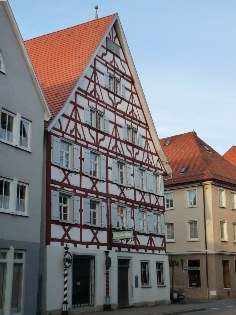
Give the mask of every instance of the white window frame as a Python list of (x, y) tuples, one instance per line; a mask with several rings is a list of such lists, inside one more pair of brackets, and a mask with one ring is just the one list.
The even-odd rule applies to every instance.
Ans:
[[(165, 266), (164, 261), (157, 261), (156, 264), (156, 274), (157, 284), (158, 288), (160, 286), (165, 286)], [(158, 281), (159, 277), (158, 274), (160, 271), (161, 277), (160, 275), (161, 281)], [(163, 266), (160, 268), (158, 268), (158, 265)]]
[(140, 190), (144, 190), (142, 191), (146, 190), (146, 183), (147, 185), (146, 181), (147, 183), (146, 174), (146, 170), (145, 170), (141, 168), (139, 170), (140, 184), (139, 182), (140, 186)]
[[(24, 118), (18, 113), (16, 113), (16, 114), (4, 109), (1, 109), (0, 124), (0, 141), (27, 151), (31, 151), (31, 129), (32, 123), (28, 119)], [(2, 136), (4, 133), (7, 134), (1, 127), (2, 121), (2, 115), (3, 113), (12, 118), (13, 119), (12, 126), (12, 131), (10, 131), (11, 135), (11, 139), (8, 138), (10, 137), (4, 137)], [(28, 129), (27, 140), (27, 145), (23, 145), (21, 133), (22, 131), (21, 126), (25, 121), (28, 125)]]
[[(0, 208), (0, 213), (4, 213), (9, 214), (23, 216), (28, 216), (28, 208), (29, 188), (29, 184), (23, 183), (24, 182), (19, 182), (16, 178), (12, 179), (4, 178), (0, 177), (0, 180), (9, 183), (10, 187), (9, 186), (10, 191), (8, 203), (9, 207), (7, 208)], [(18, 186), (24, 186), (25, 188), (24, 211), (21, 211), (17, 209), (18, 195)]]
[[(5, 265), (5, 284), (3, 302), (3, 314), (5, 309), (7, 313), (14, 315), (19, 315), (23, 314), (23, 300), (24, 284), (25, 260), (25, 253), (22, 251), (14, 250), (12, 246), (8, 251), (4, 250), (0, 250), (0, 264)], [(11, 299), (11, 304), (9, 309), (6, 304), (5, 306), (6, 298), (4, 300), (4, 297), (9, 296), (13, 297), (12, 292), (13, 292), (14, 278), (14, 268), (17, 264), (22, 266), (21, 275), (21, 282), (19, 283), (20, 287), (20, 290), (16, 290), (15, 292), (20, 292), (20, 296), (19, 303), (20, 310), (19, 311), (12, 307), (12, 301)], [(18, 297), (17, 300), (18, 302)]]
[[(198, 221), (196, 220), (190, 220), (187, 222), (188, 226), (188, 241), (199, 241), (198, 223)], [(191, 235), (192, 231), (191, 233), (191, 228), (194, 228), (194, 234), (196, 230), (197, 231), (197, 237), (195, 237), (196, 235)]]
[[(91, 151), (90, 154), (90, 176), (96, 178), (100, 178), (100, 155), (98, 153)], [(96, 161), (92, 159), (92, 157), (96, 157)]]
[[(175, 242), (175, 232), (174, 223), (172, 222), (167, 222), (165, 223), (166, 231), (166, 242), (171, 242), (169, 243), (174, 242)], [(168, 225), (172, 227), (171, 230), (171, 235), (173, 235), (173, 238), (168, 238), (168, 233), (169, 235), (168, 230)]]
[(226, 208), (226, 193), (225, 189), (221, 188), (219, 188), (218, 191), (218, 197), (219, 207), (222, 208)]
[[(141, 287), (150, 287), (151, 285), (151, 281), (150, 283), (151, 278), (150, 275), (151, 275), (150, 270), (150, 261), (142, 260), (140, 261), (141, 281)], [(146, 273), (145, 278), (147, 279), (145, 279), (146, 281), (144, 282), (144, 276), (143, 278), (144, 271)]]
[[(90, 225), (93, 226), (101, 226), (102, 222), (101, 213), (102, 209), (101, 208), (101, 200), (92, 198), (90, 198), (90, 209), (89, 207), (90, 215)], [(92, 208), (91, 206), (92, 204), (95, 205), (95, 208)], [(95, 223), (94, 221), (95, 218)]]
[[(27, 214), (28, 212), (28, 187), (29, 185), (19, 182), (17, 182), (17, 187), (16, 204), (16, 213), (19, 214)], [(25, 190), (25, 194), (24, 199), (22, 199), (18, 198), (18, 189), (21, 185), (22, 188), (23, 186)], [(21, 208), (20, 210), (22, 202), (24, 204), (24, 208), (22, 211)], [(18, 207), (19, 205), (19, 209)]]
[[(69, 195), (63, 192), (59, 192), (59, 221), (64, 222), (71, 222), (71, 208), (72, 206), (71, 195)], [(60, 202), (61, 197), (62, 198), (67, 200), (67, 203)], [(64, 218), (65, 212), (67, 216), (67, 219)], [(65, 210), (65, 209), (67, 209), (66, 213)]]
[(232, 232), (233, 242), (236, 243), (236, 223), (235, 221), (232, 225)]
[(220, 220), (220, 240), (223, 242), (227, 242), (228, 240), (227, 224), (227, 221), (223, 220)]
[(118, 159), (117, 163), (118, 177), (118, 184), (122, 185), (126, 185), (127, 180), (126, 179), (126, 163), (122, 161), (119, 161)]
[[(11, 194), (12, 190), (11, 188), (12, 184), (12, 180), (11, 180), (4, 178), (0, 178), (0, 181), (3, 181), (3, 195), (0, 195), (1, 196), (0, 209), (1, 212), (10, 212), (11, 204), (11, 198), (12, 192)], [(6, 182), (9, 186), (9, 196), (5, 195), (5, 184)], [(7, 204), (6, 203), (6, 202), (8, 203), (8, 207), (7, 208), (1, 205)], [(7, 199), (8, 197), (8, 201), (5, 201), (5, 199)]]
[(6, 73), (5, 64), (3, 58), (1, 50), (0, 53), (0, 72), (5, 74)]
[(162, 224), (162, 219), (161, 215), (162, 216), (160, 213), (156, 212), (155, 212), (153, 214), (154, 218), (153, 216), (154, 224), (154, 233), (156, 234), (160, 234), (158, 235), (162, 234), (162, 229), (163, 231)]
[[(71, 163), (72, 147), (71, 143), (67, 142), (68, 141), (61, 140), (60, 143), (60, 166), (64, 168), (70, 169), (71, 167)], [(68, 149), (63, 148), (63, 146), (68, 146)]]
[(164, 194), (165, 198), (165, 208), (166, 210), (170, 210), (174, 209), (174, 208), (173, 192), (172, 191), (169, 191)]
[(230, 196), (231, 198), (231, 208), (232, 210), (236, 210), (236, 192), (231, 192)]
[(123, 204), (118, 204), (116, 209), (117, 213), (117, 221), (116, 228), (118, 229), (122, 229), (120, 230), (125, 229), (125, 231), (128, 227), (127, 222), (127, 207)]
[[(186, 192), (187, 203), (187, 207), (192, 208), (198, 207), (197, 206), (197, 189), (195, 188), (190, 188), (192, 189), (187, 189)], [(192, 192), (195, 191), (195, 204), (194, 201), (194, 196), (192, 199), (191, 192)]]
[[(7, 143), (12, 144), (13, 144), (14, 139), (14, 135), (15, 119), (16, 115), (6, 110), (2, 109), (1, 111), (0, 128), (0, 140)], [(2, 114), (8, 115), (7, 116), (7, 124), (9, 124), (9, 116), (12, 120), (12, 130), (10, 131), (7, 130), (7, 128), (5, 129), (2, 128)], [(3, 134), (5, 135), (3, 138)]]

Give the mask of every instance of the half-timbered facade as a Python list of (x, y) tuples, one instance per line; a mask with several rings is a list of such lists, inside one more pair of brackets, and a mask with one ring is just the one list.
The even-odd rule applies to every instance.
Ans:
[(169, 302), (169, 293), (168, 258), (165, 251), (164, 218), (163, 176), (171, 171), (161, 148), (117, 14), (60, 31), (25, 42), (54, 118), (47, 128), (46, 159), (46, 198), (47, 202), (46, 213), (46, 272), (47, 276), (46, 299), (46, 310), (52, 314), (61, 309), (63, 298), (63, 264), (64, 247), (67, 243), (72, 256), (72, 266), (68, 271), (68, 308), (91, 306), (97, 310), (110, 305), (114, 308), (118, 306), (164, 303)]

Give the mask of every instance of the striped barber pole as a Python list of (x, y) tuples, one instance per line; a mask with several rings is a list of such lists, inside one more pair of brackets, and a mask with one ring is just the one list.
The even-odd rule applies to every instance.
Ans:
[(68, 251), (69, 249), (67, 243), (65, 247), (64, 246), (65, 251), (63, 260), (64, 262), (64, 291), (62, 307), (62, 315), (68, 315), (68, 268), (71, 267), (72, 261), (72, 256), (70, 252)]

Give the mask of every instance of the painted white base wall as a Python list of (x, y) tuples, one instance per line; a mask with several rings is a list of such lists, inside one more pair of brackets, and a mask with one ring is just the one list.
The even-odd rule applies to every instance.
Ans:
[[(169, 303), (170, 293), (168, 256), (163, 254), (134, 253), (114, 251), (113, 250), (108, 254), (111, 258), (111, 268), (109, 269), (110, 277), (110, 302), (113, 308), (118, 308), (118, 259), (130, 259), (128, 276), (129, 286), (129, 305), (149, 305)], [(46, 273), (47, 277), (46, 302), (46, 306), (47, 312), (51, 312), (51, 314), (57, 314), (57, 311), (61, 310), (63, 299), (63, 282), (64, 268), (63, 264), (64, 248), (58, 245), (49, 245), (47, 248), (47, 269)], [(93, 310), (100, 310), (105, 302), (105, 254), (103, 249), (91, 249), (70, 247), (69, 250), (72, 255), (91, 255), (95, 257), (95, 300)], [(141, 261), (149, 261), (150, 270), (150, 287), (141, 287)], [(157, 286), (156, 267), (156, 261), (164, 262), (164, 272), (165, 286)], [(69, 309), (72, 308), (72, 266), (68, 270), (68, 305)], [(138, 275), (138, 287), (135, 287), (135, 276)], [(91, 311), (91, 307), (83, 307), (85, 311), (89, 308)]]

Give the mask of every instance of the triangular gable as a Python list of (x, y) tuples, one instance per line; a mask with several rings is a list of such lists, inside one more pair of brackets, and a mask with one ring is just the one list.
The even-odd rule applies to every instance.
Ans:
[[(108, 34), (111, 30), (113, 26), (115, 26), (125, 58), (127, 60), (130, 71), (135, 83), (135, 88), (137, 91), (147, 123), (148, 124), (150, 133), (153, 140), (153, 144), (157, 153), (158, 153), (160, 159), (166, 173), (167, 174), (171, 174), (171, 170), (170, 166), (167, 161), (163, 151), (160, 144), (148, 106), (140, 83), (135, 66), (133, 62), (131, 54), (129, 50), (128, 46), (118, 15), (114, 15), (110, 21), (109, 25), (103, 35), (101, 39), (84, 69), (75, 85), (73, 87), (71, 82), (66, 83), (67, 87), (71, 85), (71, 88), (69, 96), (65, 102), (64, 106), (59, 102), (57, 110), (59, 110), (51, 123), (48, 128), (48, 130), (51, 130), (65, 110), (71, 99), (83, 80), (94, 59), (106, 38)], [(27, 42), (27, 46), (29, 49), (29, 42)], [(94, 22), (88, 22), (93, 23)]]
[(41, 87), (39, 83), (33, 67), (26, 49), (20, 32), (18, 27), (11, 9), (10, 6), (7, 1), (3, 1), (2, 4), (3, 5), (10, 22), (12, 26), (12, 28), (18, 41), (20, 47), (24, 57), (31, 76), (39, 96), (41, 100), (41, 103), (44, 109), (45, 116), (45, 120), (47, 121), (51, 118), (51, 114), (48, 106), (43, 93)]
[(233, 166), (236, 166), (236, 146), (232, 146), (223, 156), (226, 160), (230, 162)]

